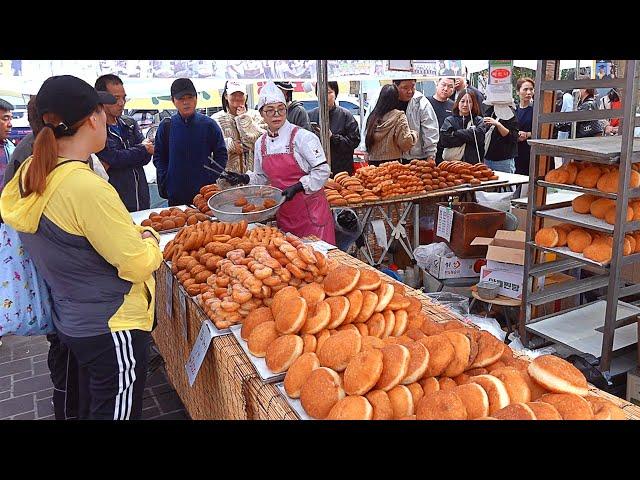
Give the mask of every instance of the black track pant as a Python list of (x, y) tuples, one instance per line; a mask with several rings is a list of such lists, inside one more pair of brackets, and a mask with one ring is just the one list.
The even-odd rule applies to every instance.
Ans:
[(51, 378), (54, 388), (53, 395), (54, 411), (56, 420), (69, 420), (78, 418), (79, 391), (78, 384), (78, 366), (75, 357), (66, 345), (61, 342), (57, 333), (47, 334), (47, 339), (50, 343), (48, 355), (48, 364)]
[(79, 365), (79, 419), (130, 420), (141, 418), (143, 393), (145, 387), (149, 345), (151, 338), (150, 333), (139, 330), (127, 330), (91, 337), (69, 337), (59, 332), (60, 340), (71, 350)]

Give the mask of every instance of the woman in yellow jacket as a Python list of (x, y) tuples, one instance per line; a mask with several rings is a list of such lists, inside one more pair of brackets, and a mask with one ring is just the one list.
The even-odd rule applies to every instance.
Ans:
[[(53, 303), (53, 318), (59, 339), (74, 355), (78, 362), (79, 418), (122, 420), (140, 418), (146, 373), (147, 355), (153, 321), (155, 284), (152, 274), (162, 262), (158, 234), (149, 228), (135, 226), (114, 188), (92, 171), (88, 163), (89, 154), (103, 150), (106, 139), (106, 118), (102, 104), (115, 104), (115, 98), (108, 93), (98, 92), (86, 82), (73, 76), (64, 75), (48, 78), (36, 96), (37, 111), (45, 126), (36, 137), (32, 157), (26, 160), (2, 192), (0, 210), (3, 220), (16, 231), (50, 290)], [(64, 375), (67, 365), (56, 361), (51, 375)]]

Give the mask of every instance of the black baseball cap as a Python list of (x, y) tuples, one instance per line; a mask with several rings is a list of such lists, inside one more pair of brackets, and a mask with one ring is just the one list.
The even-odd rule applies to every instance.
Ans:
[(171, 97), (174, 98), (179, 99), (186, 95), (190, 95), (197, 96), (197, 92), (193, 83), (190, 79), (186, 78), (179, 78), (174, 81), (171, 86)]
[(83, 80), (72, 75), (62, 75), (48, 78), (42, 85), (36, 96), (36, 105), (38, 114), (41, 118), (45, 113), (54, 113), (60, 116), (65, 126), (70, 127), (90, 114), (98, 104), (115, 104), (116, 100), (114, 96), (107, 92), (98, 91), (92, 86)]
[(294, 90), (294, 85), (289, 81), (277, 81), (275, 82), (274, 82), (278, 87), (284, 90)]

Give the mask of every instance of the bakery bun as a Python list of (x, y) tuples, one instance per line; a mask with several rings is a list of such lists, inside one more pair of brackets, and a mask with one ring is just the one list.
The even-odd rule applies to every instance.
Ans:
[(327, 295), (334, 296), (345, 295), (354, 289), (358, 282), (360, 275), (360, 270), (356, 268), (346, 265), (341, 265), (330, 271), (326, 276), (323, 283), (324, 289)]
[(274, 321), (267, 321), (256, 326), (252, 331), (247, 340), (247, 347), (251, 354), (257, 357), (264, 357), (266, 354), (267, 348), (279, 335)]
[(575, 212), (582, 214), (586, 214), (590, 213), (590, 208), (592, 203), (600, 197), (596, 197), (598, 196), (588, 194), (584, 194), (577, 197), (572, 200), (572, 207)]
[(462, 401), (465, 406), (469, 420), (475, 419), (489, 415), (489, 401), (486, 391), (478, 384), (472, 383), (457, 386), (451, 391), (455, 392)]
[(465, 405), (459, 396), (453, 391), (444, 391), (440, 390), (424, 396), (420, 401), (416, 407), (416, 418), (419, 420), (466, 420), (468, 416)]
[(388, 395), (385, 391), (377, 389), (378, 390), (373, 390), (366, 394), (367, 399), (373, 407), (373, 413), (372, 420), (393, 420), (393, 408)]
[(297, 333), (305, 323), (308, 313), (308, 308), (306, 300), (299, 296), (291, 298), (280, 306), (274, 314), (275, 322), (278, 332), (285, 334)]
[(351, 330), (338, 331), (335, 335), (332, 335), (324, 341), (317, 352), (320, 362), (323, 367), (328, 367), (338, 372), (345, 370), (348, 364), (353, 357), (360, 352), (362, 342), (362, 338), (359, 332)]
[(292, 364), (303, 352), (303, 341), (301, 337), (297, 335), (284, 335), (279, 337), (269, 344), (266, 350), (265, 361), (268, 368), (274, 373), (281, 373), (287, 371)]
[(429, 352), (429, 363), (424, 375), (428, 377), (436, 377), (441, 375), (453, 360), (455, 356), (455, 350), (450, 340), (443, 334), (439, 334), (422, 338), (418, 341), (424, 345)]
[(399, 419), (406, 416), (413, 415), (414, 411), (413, 397), (410, 390), (405, 385), (398, 385), (387, 392), (392, 406), (394, 419)]
[(604, 198), (599, 198), (591, 203), (590, 210), (591, 215), (599, 219), (604, 219), (607, 211), (611, 206), (615, 207), (615, 201), (610, 199)]
[(410, 354), (408, 348), (402, 345), (387, 345), (381, 349), (383, 356), (383, 370), (381, 376), (376, 384), (376, 388), (388, 391), (400, 383), (406, 374), (410, 358)]
[(373, 417), (373, 408), (369, 401), (364, 396), (347, 396), (337, 402), (331, 409), (326, 418), (328, 420), (371, 420)]
[(495, 412), (509, 405), (510, 401), (507, 389), (502, 381), (493, 375), (487, 374), (489, 375), (480, 375), (471, 377), (470, 382), (479, 384), (486, 392), (489, 400), (489, 415), (493, 416)]
[(471, 350), (471, 346), (469, 338), (465, 335), (459, 332), (453, 331), (446, 331), (441, 335), (445, 335), (451, 342), (454, 348), (454, 357), (445, 370), (444, 370), (443, 375), (450, 377), (454, 377), (463, 373), (467, 367)]
[(530, 402), (525, 403), (533, 412), (537, 420), (562, 420), (561, 416), (555, 407), (551, 404), (539, 401), (534, 401)]
[(510, 401), (513, 403), (525, 403), (531, 401), (531, 391), (527, 382), (524, 376), (526, 374), (512, 367), (504, 367), (502, 368), (492, 370), (491, 374), (502, 381), (509, 395)]
[(355, 289), (349, 293), (345, 296), (349, 302), (349, 308), (347, 314), (344, 319), (343, 324), (348, 324), (353, 322), (358, 316), (363, 304), (363, 295), (361, 290)]
[(499, 340), (487, 331), (482, 330), (479, 335), (478, 344), (478, 352), (470, 368), (483, 368), (497, 361), (502, 355), (504, 351), (505, 344)]
[(602, 175), (601, 167), (595, 166), (588, 166), (579, 171), (576, 177), (575, 182), (576, 185), (586, 188), (595, 188), (597, 184), (599, 179)]
[(373, 348), (358, 353), (350, 360), (344, 372), (344, 390), (349, 395), (363, 395), (370, 391), (376, 384), (382, 374), (383, 366), (383, 354), (381, 350)]
[(534, 380), (548, 390), (555, 393), (570, 393), (582, 396), (588, 395), (588, 388), (586, 379), (582, 373), (575, 366), (563, 359), (553, 355), (541, 355), (533, 360), (528, 367), (528, 373)]
[(558, 235), (558, 241), (556, 246), (559, 247), (566, 246), (567, 244), (567, 240), (568, 232), (564, 229), (555, 226), (553, 227), (552, 227), (556, 232)]
[(542, 228), (536, 233), (535, 238), (535, 243), (540, 246), (547, 247), (556, 247), (558, 243), (559, 237), (556, 229), (552, 228)]
[(413, 342), (405, 346), (410, 352), (410, 358), (406, 373), (400, 384), (407, 385), (416, 382), (422, 378), (429, 364), (429, 352), (425, 346), (418, 342)]
[(372, 270), (361, 268), (360, 271), (360, 276), (355, 288), (362, 290), (375, 290), (379, 288), (381, 283), (381, 279), (380, 275), (376, 272)]
[(333, 297), (327, 297), (324, 301), (329, 305), (330, 309), (330, 319), (329, 323), (325, 328), (332, 329), (339, 327), (344, 321), (346, 317), (349, 310), (349, 303), (348, 299), (344, 296), (337, 296)]
[(251, 311), (245, 318), (242, 322), (241, 334), (241, 338), (246, 341), (249, 337), (254, 328), (258, 325), (262, 323), (274, 320), (270, 307), (260, 307)]
[(584, 257), (597, 262), (604, 263), (611, 261), (612, 257), (612, 247), (602, 242), (594, 242), (585, 248), (582, 253)]
[(550, 170), (545, 176), (545, 181), (553, 183), (567, 184), (570, 177), (570, 175), (568, 171), (561, 167), (561, 168)]
[(559, 413), (563, 420), (592, 420), (594, 415), (590, 403), (581, 396), (571, 393), (553, 393), (544, 395), (538, 400), (551, 404)]
[(587, 232), (580, 228), (578, 228), (573, 230), (568, 234), (567, 239), (567, 244), (570, 250), (577, 253), (582, 253), (584, 249), (590, 245), (592, 241), (592, 236)]
[(345, 393), (342, 387), (341, 380), (338, 374), (329, 368), (320, 367), (313, 370), (309, 375), (303, 385), (300, 392), (300, 401), (306, 413), (311, 417), (319, 419), (325, 419), (333, 407), (340, 400), (345, 397)]
[(284, 379), (284, 387), (287, 394), (290, 398), (299, 398), (301, 389), (306, 380), (313, 370), (320, 367), (320, 363), (315, 353), (311, 352), (307, 352), (299, 356), (288, 369)]

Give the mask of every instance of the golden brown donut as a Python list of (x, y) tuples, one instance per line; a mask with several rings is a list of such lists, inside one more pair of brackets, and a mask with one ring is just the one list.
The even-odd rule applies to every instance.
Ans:
[(320, 349), (322, 345), (331, 335), (329, 331), (330, 330), (325, 329), (315, 335), (317, 340), (317, 342), (315, 352), (317, 353)]
[(453, 360), (455, 356), (455, 350), (450, 340), (443, 334), (439, 334), (431, 336), (425, 337), (418, 340), (421, 343), (429, 350), (429, 364), (424, 375), (428, 377), (436, 377), (441, 375)]
[(573, 230), (568, 234), (567, 239), (567, 244), (570, 250), (577, 253), (582, 253), (585, 248), (591, 244), (592, 238), (590, 234), (581, 228), (578, 228)]
[(359, 269), (346, 265), (341, 265), (330, 271), (325, 278), (323, 284), (325, 293), (330, 296), (334, 296), (345, 295), (353, 290), (357, 284), (361, 273)]
[(604, 219), (607, 211), (611, 206), (615, 206), (615, 201), (610, 199), (604, 198), (599, 198), (591, 203), (590, 210), (591, 215), (599, 219)]
[(303, 338), (303, 342), (304, 344), (303, 349), (303, 353), (314, 352), (315, 352), (317, 345), (317, 339), (314, 335), (310, 334), (306, 334), (301, 338)]
[(414, 411), (413, 397), (410, 390), (405, 385), (398, 385), (387, 392), (392, 406), (394, 419), (399, 419), (408, 416), (413, 415)]
[(297, 297), (301, 297), (298, 291), (294, 286), (287, 286), (276, 293), (272, 298), (271, 310), (274, 317), (280, 308), (280, 306), (286, 304), (290, 300)]
[(413, 400), (413, 405), (416, 406), (421, 398), (424, 396), (424, 392), (422, 388), (419, 383), (415, 382), (407, 385), (405, 386), (410, 390)]
[(501, 420), (536, 420), (536, 416), (532, 409), (525, 403), (511, 403), (511, 404), (499, 410), (492, 414), (494, 418)]
[(486, 367), (499, 359), (503, 355), (505, 344), (488, 332), (484, 330), (480, 332), (478, 343), (478, 353), (475, 358), (471, 368), (479, 368)]
[(530, 402), (525, 403), (533, 412), (537, 420), (562, 420), (562, 417), (554, 406), (545, 402), (537, 401)]
[(406, 336), (415, 341), (416, 341), (426, 336), (422, 330), (418, 328), (415, 328), (411, 329), (407, 329), (403, 336)]
[(600, 198), (594, 195), (584, 194), (577, 197), (572, 200), (572, 206), (573, 210), (577, 213), (586, 214), (590, 213), (590, 208), (592, 203), (596, 200)]
[(448, 377), (440, 377), (438, 381), (439, 385), (439, 390), (452, 390), (458, 386), (456, 382), (452, 378)]
[(582, 253), (585, 257), (592, 260), (597, 262), (604, 263), (611, 261), (612, 257), (612, 247), (600, 242), (594, 242), (584, 249)]
[(401, 345), (387, 345), (381, 349), (383, 356), (383, 370), (381, 376), (376, 384), (376, 388), (388, 391), (400, 383), (406, 374), (410, 358), (410, 354), (408, 348)]
[(612, 172), (606, 173), (599, 178), (597, 184), (596, 188), (601, 191), (608, 193), (616, 193), (618, 189), (619, 171), (617, 170)]
[(502, 381), (506, 388), (511, 402), (514, 403), (525, 403), (531, 401), (531, 391), (527, 382), (524, 376), (524, 373), (512, 367), (505, 367), (492, 370), (491, 374)]
[(424, 396), (417, 405), (416, 410), (416, 418), (419, 420), (466, 420), (468, 416), (465, 405), (457, 394), (453, 391), (444, 391), (440, 390)]
[(395, 324), (395, 314), (390, 310), (385, 309), (382, 313), (385, 323), (385, 328), (381, 338), (385, 338), (392, 334), (394, 330)]
[(373, 407), (365, 397), (361, 396), (347, 396), (337, 402), (331, 409), (326, 418), (328, 420), (371, 420), (373, 417)]
[(394, 328), (391, 334), (393, 336), (399, 336), (404, 334), (407, 328), (408, 322), (408, 315), (405, 310), (398, 310), (394, 312), (394, 319), (395, 321)]
[(382, 281), (380, 286), (375, 293), (377, 297), (377, 303), (374, 309), (375, 312), (382, 312), (387, 306), (390, 302), (394, 295), (394, 287), (390, 284)]
[(360, 270), (360, 276), (357, 284), (355, 288), (362, 290), (374, 290), (378, 289), (381, 283), (381, 278), (377, 272), (368, 269), (362, 268)]
[(464, 372), (468, 364), (471, 350), (471, 344), (469, 338), (463, 334), (455, 331), (446, 331), (441, 335), (445, 335), (451, 342), (454, 348), (454, 357), (445, 370), (444, 370), (443, 375), (450, 377), (454, 377)]
[(346, 396), (342, 387), (341, 380), (337, 373), (329, 368), (320, 367), (313, 370), (309, 375), (303, 385), (300, 392), (300, 399), (302, 406), (307, 414), (313, 418), (322, 419), (326, 418), (334, 405)]
[(360, 323), (356, 324), (350, 324), (351, 326), (355, 326), (359, 332), (361, 336), (366, 337), (364, 336), (369, 336), (369, 329), (367, 325), (363, 323)]
[(553, 355), (541, 355), (533, 360), (528, 367), (528, 373), (535, 381), (551, 392), (560, 393), (570, 393), (582, 396), (588, 395), (588, 388), (586, 379), (582, 373), (575, 366), (563, 359)]
[(242, 322), (241, 334), (241, 338), (246, 341), (249, 337), (254, 328), (258, 325), (262, 323), (274, 320), (273, 316), (269, 307), (260, 307), (253, 310), (247, 315)]
[(541, 396), (539, 400), (550, 404), (559, 412), (563, 420), (592, 420), (594, 415), (590, 403), (581, 396), (571, 393), (552, 393)]
[(269, 344), (266, 350), (265, 359), (268, 368), (274, 373), (281, 373), (286, 371), (291, 365), (303, 352), (303, 341), (301, 337), (297, 335), (284, 335), (279, 337)]
[(320, 284), (314, 283), (310, 283), (299, 288), (298, 293), (306, 300), (308, 305), (310, 306), (325, 299), (325, 292), (323, 288)]
[(628, 420), (623, 410), (612, 402), (604, 398), (593, 395), (589, 395), (584, 397), (590, 404), (594, 413), (594, 420)]
[(555, 228), (542, 228), (536, 233), (535, 238), (535, 243), (540, 246), (547, 247), (556, 247), (558, 243), (559, 236)]
[(408, 298), (402, 295), (394, 294), (391, 299), (391, 300), (385, 308), (387, 308), (391, 310), (395, 310), (404, 309), (408, 308), (411, 304)]
[(439, 380), (435, 377), (423, 377), (419, 383), (423, 389), (424, 394), (425, 396), (440, 389)]
[(405, 297), (409, 299), (410, 305), (404, 310), (406, 310), (408, 314), (417, 313), (422, 311), (422, 303), (417, 298), (413, 297)]
[(306, 300), (301, 297), (294, 297), (281, 305), (274, 315), (277, 331), (283, 334), (288, 334), (297, 333), (304, 324), (307, 318), (308, 308)]
[(596, 166), (588, 166), (579, 171), (576, 177), (575, 182), (576, 185), (587, 188), (595, 188), (599, 179), (602, 174), (600, 167)]
[(384, 347), (386, 344), (380, 339), (372, 336), (366, 335), (368, 336), (363, 336), (362, 341), (362, 346), (361, 351), (377, 348), (379, 349)]
[(632, 169), (630, 172), (629, 187), (631, 189), (640, 187), (640, 173), (638, 173), (638, 171)]
[(362, 342), (362, 338), (359, 332), (351, 330), (343, 330), (336, 333), (325, 340), (318, 348), (317, 354), (322, 366), (331, 368), (337, 372), (340, 372), (345, 370), (349, 362), (354, 356), (360, 352)]
[(570, 177), (570, 173), (563, 168), (554, 169), (549, 171), (545, 176), (545, 181), (552, 183), (567, 184)]
[(507, 389), (502, 381), (493, 375), (487, 374), (489, 375), (480, 375), (471, 377), (470, 382), (479, 384), (486, 392), (489, 400), (489, 414), (492, 416), (497, 411), (509, 405), (510, 401)]
[(373, 390), (366, 394), (367, 399), (371, 404), (373, 408), (373, 420), (393, 420), (393, 410), (391, 402), (388, 395), (385, 391), (377, 389), (378, 390)]
[(382, 374), (383, 366), (383, 354), (381, 350), (373, 348), (368, 350), (362, 351), (355, 355), (349, 362), (344, 372), (344, 386), (345, 392), (349, 395), (364, 395), (374, 387)]
[(318, 333), (325, 328), (327, 328), (331, 318), (331, 310), (329, 304), (325, 301), (321, 301), (309, 306), (306, 320), (300, 330), (301, 333), (306, 334), (313, 334)]
[(419, 380), (423, 377), (429, 363), (429, 352), (423, 344), (414, 341), (406, 346), (410, 354), (410, 358), (406, 373), (404, 377), (401, 381), (401, 384), (406, 385), (417, 382)]
[(462, 401), (465, 406), (469, 420), (485, 417), (489, 415), (489, 399), (484, 389), (479, 385), (475, 383), (469, 383), (467, 384), (459, 385), (452, 389)]
[(442, 333), (444, 330), (444, 326), (440, 323), (433, 320), (427, 317), (422, 322), (420, 327), (423, 332), (428, 336), (436, 335)]
[(327, 326), (328, 329), (331, 329), (339, 327), (345, 319), (349, 310), (349, 302), (347, 298), (343, 296), (338, 296), (334, 297), (329, 297), (324, 300), (330, 307), (330, 320)]
[(271, 342), (273, 342), (279, 335), (274, 321), (267, 321), (256, 326), (253, 329), (247, 340), (247, 348), (255, 357), (264, 357), (266, 354), (267, 348)]
[(565, 229), (560, 228), (553, 226), (555, 227), (552, 227), (556, 232), (558, 235), (558, 241), (556, 246), (559, 247), (566, 246), (567, 244), (567, 238), (568, 234)]
[(349, 309), (345, 318), (342, 324), (348, 324), (353, 322), (358, 316), (362, 308), (363, 302), (363, 295), (361, 290), (355, 289), (346, 295), (346, 297), (349, 302)]
[(356, 323), (363, 323), (369, 320), (375, 309), (378, 302), (378, 297), (375, 292), (369, 291), (363, 291), (362, 294), (363, 299), (362, 306), (358, 315), (353, 322)]

